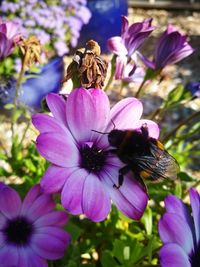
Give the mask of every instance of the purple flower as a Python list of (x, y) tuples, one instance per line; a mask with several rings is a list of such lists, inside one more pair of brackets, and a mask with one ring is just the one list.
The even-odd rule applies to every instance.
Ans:
[(84, 214), (93, 221), (103, 221), (107, 216), (111, 207), (111, 199), (118, 209), (127, 216), (133, 219), (140, 219), (143, 213), (147, 203), (148, 197), (143, 188), (134, 178), (131, 174), (126, 175), (123, 185), (118, 189), (114, 188), (113, 185), (118, 183), (118, 171), (124, 165), (113, 155), (108, 153), (109, 147), (107, 135), (92, 131), (106, 132), (111, 131), (114, 123), (118, 129), (139, 128), (144, 123), (148, 124), (150, 135), (158, 139), (159, 131), (157, 124), (148, 120), (141, 120), (142, 110), (142, 105), (140, 101), (134, 98), (126, 98), (118, 103), (110, 110), (109, 101), (107, 96), (101, 89), (87, 89), (79, 88), (72, 91), (66, 100), (56, 94), (49, 94), (46, 99), (49, 107), (54, 117), (44, 114), (38, 114), (34, 115), (32, 120), (34, 125), (41, 133), (36, 141), (37, 149), (42, 156), (53, 164), (48, 168), (41, 181), (41, 185), (45, 192), (51, 193), (56, 192), (61, 192), (61, 204), (73, 215)]
[(116, 36), (109, 39), (107, 45), (108, 45), (108, 49), (113, 53), (119, 56), (123, 56), (127, 55), (131, 58), (133, 54), (150, 34), (154, 29), (155, 28), (151, 26), (152, 19), (147, 19), (142, 22), (135, 23), (130, 26), (127, 17), (123, 16), (122, 17), (122, 23), (121, 36)]
[(160, 259), (162, 267), (196, 267), (200, 266), (200, 196), (196, 190), (193, 187), (190, 191), (190, 199), (192, 210), (192, 216), (190, 213), (185, 204), (179, 199), (175, 196), (171, 195), (165, 199), (165, 206), (167, 211), (164, 215), (159, 222), (159, 233), (162, 240), (164, 244), (160, 251)]
[(116, 64), (116, 68), (115, 77), (116, 80), (120, 80), (120, 79), (124, 81), (129, 83), (132, 82), (139, 84), (143, 81), (145, 74), (144, 68), (140, 67), (130, 63), (126, 64), (122, 67), (124, 69), (121, 69), (121, 65), (119, 62), (119, 65), (117, 60)]
[(192, 96), (196, 98), (200, 98), (200, 82), (189, 82), (186, 88), (191, 92)]
[(19, 33), (18, 26), (17, 24), (11, 21), (6, 21), (4, 22), (0, 17), (0, 60), (1, 60), (11, 54), (15, 45), (19, 42), (21, 33)]
[(161, 69), (170, 64), (172, 64), (176, 63), (180, 61), (184, 58), (188, 56), (193, 53), (194, 49), (188, 44), (187, 40), (187, 36), (183, 35), (178, 31), (171, 25), (168, 25), (167, 29), (166, 29), (160, 37), (157, 43), (154, 54), (154, 58), (153, 62), (152, 62), (147, 59), (146, 60), (143, 56), (143, 60), (147, 66), (153, 69), (157, 70)]
[(126, 82), (133, 82), (137, 84), (141, 84), (144, 78), (145, 74), (144, 68), (140, 67), (135, 66), (137, 65), (127, 64), (124, 69), (123, 76), (122, 75), (122, 80)]
[(67, 216), (65, 212), (61, 211), (54, 211), (55, 204), (50, 195), (43, 193), (41, 188), (39, 185), (35, 185), (28, 193), (22, 203), (21, 199), (16, 191), (0, 182), (0, 262), (0, 266), (9, 267), (13, 266), (18, 267), (38, 267), (36, 266), (44, 267), (48, 267), (46, 260), (54, 260), (63, 257), (66, 248), (69, 243), (70, 239), (69, 235), (61, 228), (67, 221)]
[(148, 19), (141, 22), (135, 23), (130, 26), (129, 25), (128, 19), (124, 16), (122, 16), (122, 23), (121, 36), (116, 36), (109, 39), (107, 43), (108, 49), (113, 53), (117, 55), (116, 64), (115, 78), (117, 79), (121, 79), (122, 78), (124, 69), (127, 63), (127, 62), (130, 58), (135, 62), (137, 61), (136, 56), (136, 51), (139, 47), (155, 28), (151, 26), (152, 20), (153, 19)]

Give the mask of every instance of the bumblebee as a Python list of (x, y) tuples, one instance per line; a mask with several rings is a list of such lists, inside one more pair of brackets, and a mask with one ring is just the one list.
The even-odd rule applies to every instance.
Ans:
[(172, 157), (165, 149), (163, 144), (158, 140), (149, 136), (148, 126), (145, 123), (140, 129), (136, 130), (121, 130), (115, 129), (108, 133), (108, 141), (110, 145), (115, 148), (109, 150), (109, 154), (110, 153), (114, 154), (126, 165), (119, 170), (118, 185), (114, 184), (114, 187), (118, 189), (123, 185), (124, 175), (131, 171), (134, 173), (136, 179), (142, 184), (142, 185), (146, 192), (147, 190), (146, 186), (143, 180), (148, 179), (152, 181), (156, 181), (163, 178), (167, 178), (173, 180), (175, 180), (177, 176), (177, 172), (179, 171), (179, 166), (175, 158)]

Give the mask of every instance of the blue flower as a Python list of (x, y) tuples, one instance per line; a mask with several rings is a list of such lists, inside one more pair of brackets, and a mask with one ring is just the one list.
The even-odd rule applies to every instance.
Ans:
[[(26, 73), (27, 77), (31, 75), (31, 78), (27, 78), (25, 82), (21, 86), (19, 100), (20, 104), (24, 104), (33, 109), (37, 110), (41, 109), (41, 102), (49, 92), (59, 92), (64, 73), (64, 65), (62, 57), (56, 57), (47, 64), (42, 67), (39, 73)], [(16, 80), (14, 78), (10, 78), (5, 81), (1, 79), (0, 82), (0, 105), (2, 106), (8, 103), (12, 103), (15, 95)]]
[(171, 195), (165, 199), (165, 205), (167, 212), (163, 216), (159, 222), (159, 233), (162, 240), (164, 244), (160, 251), (160, 262), (162, 267), (200, 267), (200, 196), (194, 188), (190, 188), (190, 199), (192, 210), (192, 216), (190, 213), (185, 204), (179, 199), (175, 196)]
[(200, 83), (199, 81), (197, 82), (189, 82), (187, 86), (186, 85), (187, 90), (189, 90), (191, 92), (192, 96), (196, 98), (200, 98)]

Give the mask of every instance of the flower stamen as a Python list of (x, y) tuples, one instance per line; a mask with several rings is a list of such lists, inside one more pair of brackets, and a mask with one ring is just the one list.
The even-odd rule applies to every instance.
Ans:
[(16, 245), (26, 245), (29, 241), (34, 231), (32, 224), (25, 218), (23, 217), (19, 217), (9, 221), (6, 227), (3, 231), (7, 239), (7, 242), (12, 243)]
[(80, 149), (81, 159), (81, 167), (86, 169), (90, 171), (91, 172), (100, 172), (105, 163), (105, 159), (106, 159), (104, 151), (101, 148), (101, 150), (94, 146), (90, 147), (90, 146), (86, 144)]

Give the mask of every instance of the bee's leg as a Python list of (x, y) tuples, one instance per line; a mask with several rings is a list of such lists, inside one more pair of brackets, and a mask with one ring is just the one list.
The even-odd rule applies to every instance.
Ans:
[(130, 167), (127, 165), (123, 167), (119, 170), (118, 183), (118, 185), (114, 184), (113, 187), (117, 189), (118, 189), (122, 186), (124, 179), (124, 175), (128, 173), (130, 171)]
[(148, 193), (147, 187), (143, 180), (140, 176), (141, 175), (138, 175), (134, 173), (135, 175), (134, 176), (136, 180), (140, 183), (145, 191), (146, 192)]

